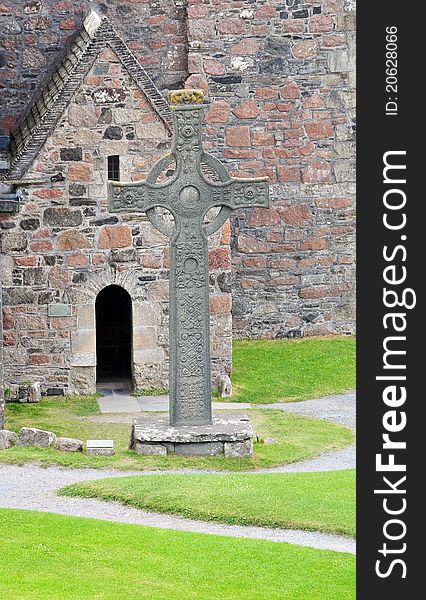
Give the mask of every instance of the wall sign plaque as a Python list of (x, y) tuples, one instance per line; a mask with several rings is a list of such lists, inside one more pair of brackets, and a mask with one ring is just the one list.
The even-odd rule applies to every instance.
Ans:
[(58, 317), (71, 316), (72, 314), (72, 305), (70, 304), (58, 303), (53, 303), (48, 305), (48, 316)]

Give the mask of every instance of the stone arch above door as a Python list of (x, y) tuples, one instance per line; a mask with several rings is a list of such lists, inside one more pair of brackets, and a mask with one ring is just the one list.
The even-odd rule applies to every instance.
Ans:
[(111, 285), (116, 285), (123, 288), (129, 293), (132, 303), (132, 353), (131, 362), (133, 382), (136, 387), (164, 387), (167, 380), (168, 358), (163, 347), (168, 340), (161, 340), (164, 335), (165, 327), (161, 325), (162, 313), (161, 303), (147, 300), (145, 290), (139, 284), (139, 271), (120, 272), (109, 267), (101, 271), (85, 273), (85, 281), (68, 289), (66, 293), (68, 300), (75, 308), (77, 327), (71, 334), (71, 354), (70, 393), (94, 393), (96, 389), (96, 335), (95, 300), (100, 291)]

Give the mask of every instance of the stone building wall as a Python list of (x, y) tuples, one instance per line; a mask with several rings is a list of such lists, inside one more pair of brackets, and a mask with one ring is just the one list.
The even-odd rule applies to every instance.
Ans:
[[(127, 290), (132, 300), (132, 369), (136, 387), (168, 387), (168, 332), (169, 240), (153, 228), (145, 215), (111, 215), (107, 210), (107, 155), (120, 155), (120, 180), (135, 181), (145, 177), (151, 165), (164, 154), (170, 143), (170, 134), (165, 124), (154, 111), (141, 90), (132, 81), (111, 48), (106, 48), (100, 53), (52, 134), (25, 176), (27, 180), (46, 177), (44, 184), (27, 184), (28, 196), (17, 216), (0, 216), (2, 227), (2, 251), (5, 379), (10, 382), (22, 380), (41, 381), (43, 393), (95, 391), (96, 372), (95, 298), (104, 287), (115, 284)], [(231, 258), (229, 224), (210, 239), (210, 275), (212, 343), (212, 380), (215, 385), (218, 373), (229, 373), (231, 366), (231, 294), (224, 286), (230, 279)], [(73, 305), (71, 316), (48, 316), (48, 305), (57, 303)], [(51, 183), (50, 176), (63, 173), (64, 181)]]
[(43, 0), (0, 0), (1, 50), (0, 84), (7, 88), (3, 103), (3, 126), (7, 131), (16, 115), (46, 75), (46, 62), (57, 58), (64, 42), (74, 34), (89, 6), (103, 10), (163, 92), (186, 81), (187, 86), (206, 86), (211, 104), (205, 116), (205, 136), (207, 149), (224, 161), (235, 176), (269, 175), (271, 182), (271, 210), (239, 211), (232, 220), (233, 323), (234, 335), (242, 337), (290, 337), (354, 332), (355, 322), (355, 207), (354, 141), (355, 97), (355, 0), (157, 0), (110, 0), (106, 2)]
[(270, 210), (241, 211), (233, 220), (233, 326), (235, 335), (243, 337), (291, 337), (354, 332), (355, 230), (354, 198), (355, 190), (355, 153), (354, 130), (355, 106), (355, 27), (354, 2), (346, 0), (325, 0), (318, 2), (299, 0), (211, 0), (207, 2), (188, 0), (189, 85), (207, 85), (212, 102), (206, 121), (211, 150), (225, 159), (234, 176), (270, 176), (272, 205)]
[[(4, 395), (4, 389), (3, 384), (4, 386), (3, 367), (3, 334), (2, 319), (0, 318), (0, 431), (4, 426), (4, 408), (5, 404)], [(2, 312), (2, 293), (0, 288), (0, 317)], [(1, 275), (0, 280), (1, 282)]]
[(186, 39), (185, 10), (182, 2), (171, 0), (150, 1), (146, 0), (0, 0), (0, 65), (1, 107), (0, 132), (8, 132), (42, 83), (48, 79), (49, 73), (81, 27), (84, 18), (90, 9), (94, 9), (108, 16), (119, 34), (160, 89), (168, 86), (172, 88), (179, 87), (186, 74)]

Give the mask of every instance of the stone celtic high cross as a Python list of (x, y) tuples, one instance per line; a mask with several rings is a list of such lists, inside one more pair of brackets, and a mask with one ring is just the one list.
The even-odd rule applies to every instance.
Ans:
[[(170, 293), (170, 425), (206, 425), (212, 423), (211, 402), (208, 249), (207, 238), (221, 227), (234, 209), (257, 206), (268, 207), (268, 178), (239, 179), (231, 178), (223, 164), (217, 159), (203, 150), (201, 136), (204, 93), (200, 90), (183, 90), (170, 92), (170, 101), (173, 114), (174, 133), (171, 151), (153, 166), (145, 181), (133, 183), (109, 182), (108, 195), (108, 207), (110, 212), (145, 212), (154, 226), (169, 238), (171, 247)], [(177, 164), (174, 173), (167, 181), (157, 183), (160, 174), (173, 163)], [(166, 209), (174, 216), (174, 225), (168, 224), (156, 210), (157, 206)], [(210, 223), (204, 224), (204, 216), (213, 207), (219, 207), (217, 215)], [(203, 174), (202, 165), (206, 166), (205, 171), (217, 173), (213, 181)]]

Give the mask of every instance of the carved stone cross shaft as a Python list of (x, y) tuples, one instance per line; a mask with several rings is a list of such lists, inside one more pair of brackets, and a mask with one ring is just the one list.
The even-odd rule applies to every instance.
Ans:
[[(109, 182), (108, 195), (108, 207), (110, 212), (145, 212), (153, 225), (170, 239), (171, 250), (170, 291), (170, 425), (205, 425), (212, 422), (211, 403), (210, 340), (208, 254), (207, 238), (221, 227), (233, 209), (257, 206), (268, 207), (268, 178), (244, 179), (232, 179), (220, 161), (203, 150), (201, 138), (201, 124), (203, 112), (203, 92), (199, 90), (183, 90), (169, 93), (173, 113), (174, 133), (171, 152), (157, 162), (150, 171), (145, 181), (132, 183)], [(167, 181), (157, 183), (160, 174), (173, 163), (177, 164), (174, 173)], [(156, 206), (166, 209), (174, 216), (174, 226), (168, 223), (155, 211)], [(208, 224), (203, 223), (204, 216), (213, 207), (220, 207), (217, 216)], [(217, 173), (215, 182), (203, 174), (202, 166), (205, 171)]]

